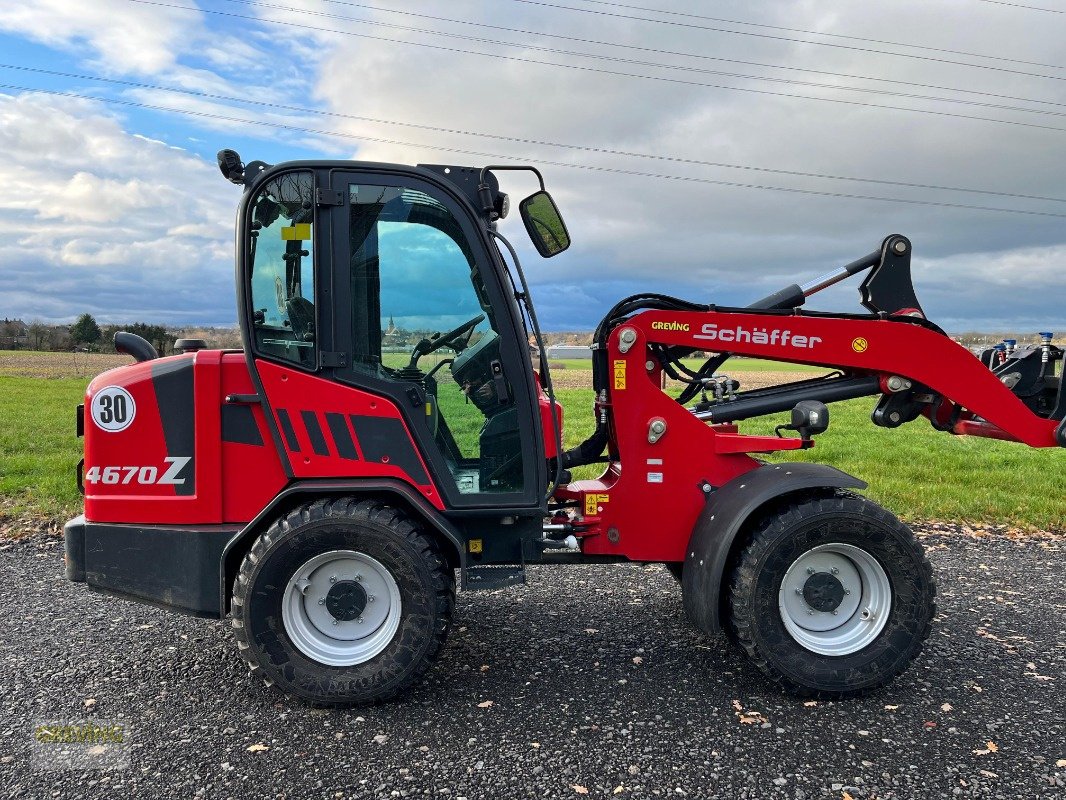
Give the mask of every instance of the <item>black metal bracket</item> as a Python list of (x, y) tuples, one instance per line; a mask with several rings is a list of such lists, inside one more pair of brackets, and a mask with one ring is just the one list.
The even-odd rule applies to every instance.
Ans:
[(510, 402), (510, 395), (507, 384), (502, 365), (499, 360), (493, 360), (490, 365), (494, 386), (497, 398), (500, 404), (505, 404)]
[(341, 190), (328, 189), (320, 187), (316, 189), (316, 205), (321, 206), (341, 206), (344, 202), (344, 196)]
[(259, 404), (261, 399), (259, 394), (230, 394), (225, 397), (225, 403), (231, 405), (246, 405)]
[(905, 236), (894, 234), (887, 237), (882, 244), (880, 261), (867, 276), (860, 287), (861, 304), (875, 314), (880, 312), (894, 314), (903, 311), (917, 312), (922, 318), (926, 318), (914, 291), (911, 273), (911, 243)]
[(320, 367), (325, 367), (342, 368), (346, 366), (347, 362), (346, 354), (342, 352), (334, 352), (320, 351), (319, 356), (318, 363)]

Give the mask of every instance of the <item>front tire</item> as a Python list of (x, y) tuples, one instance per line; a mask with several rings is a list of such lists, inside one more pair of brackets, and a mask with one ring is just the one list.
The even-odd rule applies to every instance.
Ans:
[(377, 501), (343, 498), (318, 500), (295, 509), (276, 521), (255, 541), (243, 561), (234, 585), (232, 604), (233, 627), (238, 646), (252, 673), (287, 693), (320, 705), (370, 704), (391, 699), (418, 682), (444, 647), (454, 605), (455, 578), (435, 540), (403, 512)]
[(889, 683), (916, 658), (929, 634), (935, 610), (935, 584), (931, 567), (911, 530), (882, 507), (852, 494), (798, 500), (783, 506), (757, 524), (731, 572), (730, 623), (732, 633), (756, 666), (785, 689), (796, 695), (835, 698), (862, 694)]

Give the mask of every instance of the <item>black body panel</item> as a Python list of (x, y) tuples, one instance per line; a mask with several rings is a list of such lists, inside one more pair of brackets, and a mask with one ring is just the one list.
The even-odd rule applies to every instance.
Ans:
[(233, 526), (143, 526), (90, 523), (80, 516), (65, 525), (66, 574), (69, 580), (86, 582), (93, 589), (200, 617), (219, 618), (221, 603), (218, 574), (226, 545), (239, 530)]
[(154, 363), (151, 369), (151, 377), (158, 405), (168, 456), (183, 456), (191, 458), (182, 471), (183, 483), (175, 484), (175, 493), (180, 496), (195, 496), (195, 410), (193, 376), (194, 357), (190, 355), (185, 358)]
[(222, 438), (224, 442), (260, 446), (264, 444), (260, 431), (250, 407), (246, 405), (225, 404), (221, 408), (221, 420)]

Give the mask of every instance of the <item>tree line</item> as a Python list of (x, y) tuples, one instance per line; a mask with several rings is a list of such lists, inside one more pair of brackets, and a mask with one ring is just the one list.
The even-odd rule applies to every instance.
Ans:
[(49, 324), (36, 320), (27, 323), (18, 319), (0, 319), (0, 349), (48, 351), (63, 351), (114, 352), (113, 338), (117, 331), (126, 331), (140, 336), (152, 344), (160, 354), (172, 353), (174, 340), (181, 338), (203, 338), (209, 346), (223, 348), (241, 348), (240, 337), (236, 328), (175, 328), (162, 325), (142, 322), (100, 325), (90, 313), (83, 313), (71, 325)]

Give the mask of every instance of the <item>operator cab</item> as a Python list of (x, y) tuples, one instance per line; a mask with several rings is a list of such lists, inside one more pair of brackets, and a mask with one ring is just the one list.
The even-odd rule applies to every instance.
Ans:
[[(541, 390), (535, 380), (527, 340), (540, 332), (524, 322), (530, 311), (494, 241), (496, 221), (506, 215), (509, 204), (491, 170), (436, 166), (404, 167), (353, 162), (242, 165), (237, 154), (219, 156), (220, 167), (228, 179), (246, 184), (242, 211), (242, 329), (253, 375), (265, 361), (302, 371), (388, 399), (397, 407), (447, 506), (541, 507), (546, 487), (545, 459), (556, 454), (557, 431), (541, 431)], [(542, 187), (519, 204), (525, 226), (541, 256), (555, 255), (569, 246), (569, 236), (554, 203)], [(289, 441), (283, 429), (278, 441)]]

